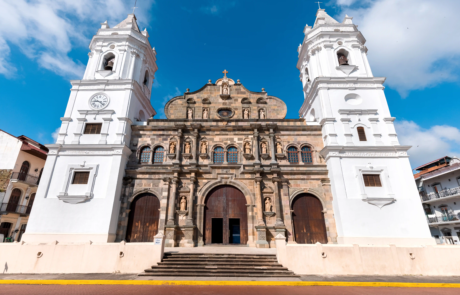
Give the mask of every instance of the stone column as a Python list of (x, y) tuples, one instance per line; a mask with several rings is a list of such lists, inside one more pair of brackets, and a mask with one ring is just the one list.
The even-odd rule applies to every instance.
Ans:
[(294, 238), (292, 234), (293, 232), (293, 227), (291, 209), (290, 205), (289, 190), (288, 180), (283, 179), (282, 182), (282, 196), (281, 198), (282, 202), (282, 206), (284, 217), (284, 223), (286, 227), (286, 235), (288, 242), (293, 242)]
[(259, 152), (259, 133), (257, 129), (258, 128), (254, 129), (253, 138), (253, 146), (255, 161), (256, 163), (260, 163)]
[(223, 164), (228, 164), (227, 157), (227, 149), (224, 150), (224, 154), (223, 157), (224, 155)]
[(165, 246), (168, 247), (174, 247), (175, 245), (176, 227), (177, 227), (175, 223), (175, 202), (177, 189), (178, 177), (176, 172), (172, 180), (172, 184), (170, 196), (168, 204), (168, 218), (167, 223), (165, 227), (166, 233)]
[(178, 140), (176, 148), (176, 159), (177, 160), (173, 161), (177, 163), (181, 161), (180, 156), (182, 148), (182, 129), (179, 128), (177, 134)]
[(204, 228), (203, 229), (204, 221), (204, 209), (205, 205), (203, 204), (197, 204), (197, 225), (198, 231), (197, 229), (198, 241), (198, 246), (204, 246), (203, 234)]
[(191, 173), (190, 182), (190, 187), (189, 185), (190, 192), (189, 197), (187, 203), (187, 210), (188, 212), (186, 220), (186, 225), (193, 225), (193, 207), (195, 188), (195, 183), (196, 179), (195, 174), (194, 172)]
[(165, 230), (164, 230), (167, 220), (166, 220), (168, 205), (168, 201), (170, 194), (170, 188), (171, 178), (167, 177), (162, 178), (163, 183), (162, 190), (162, 195), (160, 201), (160, 212), (159, 229), (159, 233), (161, 233), (165, 234)]
[(201, 127), (201, 125), (197, 124), (192, 124), (192, 128), (194, 128), (194, 129), (191, 133), (194, 140), (194, 143), (192, 147), (192, 151), (191, 151), (193, 159), (190, 162), (190, 164), (193, 164), (198, 162), (199, 145), (198, 140), (199, 131), (199, 127)]
[(275, 199), (274, 204), (275, 202), (275, 208), (276, 218), (275, 227), (278, 226), (284, 226), (281, 209), (281, 203), (279, 191), (279, 182), (282, 180), (276, 176), (275, 175), (272, 179), (273, 182), (275, 186), (275, 191), (274, 196), (275, 194)]
[(256, 176), (255, 179), (255, 194), (256, 198), (257, 214), (257, 225), (260, 226), (265, 226), (265, 223), (263, 219), (263, 211), (264, 211), (261, 193), (261, 185), (262, 177), (258, 176)]
[(254, 225), (255, 218), (254, 217), (254, 212), (253, 207), (254, 209), (254, 205), (248, 204), (246, 204), (247, 209), (248, 223), (248, 240), (247, 245), (251, 247), (255, 247), (254, 236), (255, 236), (254, 227), (255, 223)]
[(271, 163), (277, 163), (275, 153), (275, 135), (274, 130), (275, 129), (271, 128), (269, 133), (270, 141), (270, 145), (271, 159)]

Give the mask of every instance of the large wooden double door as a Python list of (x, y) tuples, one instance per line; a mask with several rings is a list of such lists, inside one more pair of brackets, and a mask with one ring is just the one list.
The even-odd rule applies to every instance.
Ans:
[(292, 205), (293, 213), (293, 218), (295, 241), (300, 244), (314, 244), (318, 242), (325, 244), (327, 243), (327, 236), (322, 204), (319, 199), (312, 195), (308, 194), (302, 194), (295, 198)]
[(160, 203), (158, 198), (152, 194), (146, 193), (135, 198), (131, 205), (129, 216), (126, 238), (127, 242), (153, 242), (154, 236), (158, 233), (158, 229), (160, 212)]
[(247, 210), (245, 197), (241, 191), (231, 186), (220, 186), (213, 189), (208, 196), (205, 203), (204, 222), (204, 236), (205, 244), (247, 244), (248, 236)]

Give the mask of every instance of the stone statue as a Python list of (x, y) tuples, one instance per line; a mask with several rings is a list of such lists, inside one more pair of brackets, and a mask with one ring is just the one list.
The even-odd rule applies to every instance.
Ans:
[(183, 196), (181, 197), (180, 206), (180, 211), (186, 211), (187, 205), (187, 201), (185, 196)]
[(246, 142), (244, 146), (244, 151), (246, 154), (250, 154), (251, 152), (251, 144), (248, 142)]
[(267, 143), (263, 142), (262, 143), (261, 148), (262, 146), (261, 151), (262, 149), (262, 154), (266, 154), (268, 153), (267, 150)]
[(174, 154), (175, 152), (176, 144), (175, 142), (171, 142), (170, 145), (169, 152), (170, 154)]
[(191, 152), (191, 144), (188, 142), (186, 142), (185, 145), (185, 152), (186, 154), (190, 154)]
[(193, 119), (193, 110), (190, 108), (188, 108), (187, 115), (188, 120), (189, 119)]
[(262, 109), (259, 111), (259, 115), (260, 119), (266, 119), (265, 111)]
[(265, 198), (265, 212), (272, 212), (272, 206), (270, 198)]
[(282, 147), (281, 143), (277, 142), (276, 145), (277, 152), (278, 154), (282, 154)]
[(203, 111), (203, 119), (208, 119), (208, 110), (206, 107)]
[(222, 92), (224, 95), (228, 95), (228, 85), (227, 84), (223, 84), (223, 88)]
[(207, 153), (207, 146), (206, 142), (202, 142), (201, 145), (200, 153), (205, 154)]
[(245, 119), (249, 119), (249, 110), (248, 109), (244, 109), (243, 114), (243, 118)]

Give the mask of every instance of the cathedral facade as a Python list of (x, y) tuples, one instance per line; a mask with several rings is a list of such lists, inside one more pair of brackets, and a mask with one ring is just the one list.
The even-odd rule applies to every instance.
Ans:
[[(250, 246), (265, 247), (274, 246), (274, 238), (279, 232), (287, 236), (288, 241), (333, 243), (337, 241), (330, 186), (325, 163), (318, 152), (323, 148), (320, 126), (306, 126), (304, 119), (285, 119), (287, 108), (284, 102), (264, 91), (254, 92), (247, 89), (242, 84), (227, 77), (224, 70), (224, 77), (214, 83), (210, 81), (200, 89), (171, 99), (165, 106), (166, 119), (150, 119), (143, 125), (133, 125), (130, 147), (132, 151), (126, 170), (118, 228), (117, 239), (138, 242), (152, 241), (154, 235), (160, 231), (165, 231), (167, 246), (190, 246), (212, 244), (246, 244)], [(145, 204), (153, 211), (158, 212), (154, 222), (144, 222)]]
[(410, 147), (399, 144), (383, 89), (384, 78), (374, 77), (367, 59), (366, 41), (348, 15), (341, 24), (319, 8), (314, 26), (305, 26), (305, 37), (300, 46), (298, 63), (304, 96), (299, 119), (286, 119), (287, 106), (281, 99), (270, 95), (263, 89), (258, 92), (246, 89), (240, 81), (229, 78), (225, 70), (222, 78), (205, 83), (202, 88), (171, 99), (165, 106), (166, 119), (155, 119), (155, 112), (150, 103), (151, 90), (156, 69), (156, 53), (150, 44), (148, 30), (140, 31), (133, 13), (112, 29), (105, 21), (91, 41), (88, 64), (82, 80), (71, 81), (72, 89), (56, 143), (47, 146), (49, 152), (28, 225), (23, 240), (27, 242), (90, 242), (106, 243), (125, 241), (129, 243), (154, 241), (155, 234), (165, 234), (168, 247), (197, 247), (212, 244), (233, 244), (264, 248), (276, 246), (274, 240), (285, 238), (287, 243), (310, 244), (316, 243), (422, 245), (433, 244), (413, 180), (407, 152)]

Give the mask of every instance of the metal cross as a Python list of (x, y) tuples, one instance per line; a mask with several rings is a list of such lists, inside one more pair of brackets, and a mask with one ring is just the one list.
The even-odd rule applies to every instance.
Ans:
[(226, 70), (223, 71), (224, 75), (225, 77), (228, 72), (227, 70)]
[(137, 1), (138, 0), (135, 0), (135, 3), (133, 9), (133, 15), (134, 13), (136, 8), (137, 8), (139, 7), (136, 7)]
[[(321, 10), (320, 6), (320, 3), (324, 3), (322, 2), (318, 2), (320, 1), (314, 3), (318, 3), (319, 10), (320, 8)], [(136, 0), (136, 1), (137, 1), (138, 0)]]

